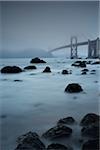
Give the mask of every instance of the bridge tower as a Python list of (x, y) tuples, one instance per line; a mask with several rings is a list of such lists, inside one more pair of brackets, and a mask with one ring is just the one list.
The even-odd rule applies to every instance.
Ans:
[(88, 58), (98, 58), (99, 57), (100, 59), (100, 41), (98, 37), (97, 39), (92, 41), (88, 40)]
[(76, 59), (77, 57), (77, 37), (76, 36), (72, 36), (70, 40), (71, 44), (71, 57), (70, 55), (71, 59)]

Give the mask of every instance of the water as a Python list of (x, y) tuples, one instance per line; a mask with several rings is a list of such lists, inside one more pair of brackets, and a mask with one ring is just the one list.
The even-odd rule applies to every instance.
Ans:
[[(9, 75), (5, 74), (0, 74), (0, 111), (0, 116), (3, 116), (0, 118), (1, 138), (1, 150), (14, 150), (16, 146), (16, 141), (17, 137), (29, 131), (37, 132), (41, 136), (43, 132), (56, 125), (57, 121), (61, 118), (65, 117), (70, 116), (74, 117), (78, 124), (82, 117), (86, 114), (92, 112), (99, 113), (99, 109), (98, 107), (100, 94), (99, 93), (99, 76), (100, 66), (96, 65), (88, 65), (87, 67), (89, 70), (96, 69), (96, 74), (90, 74), (90, 72), (86, 75), (81, 75), (81, 69), (72, 67), (71, 64), (76, 60), (72, 60), (60, 58), (48, 58), (44, 59), (49, 63), (45, 64), (39, 64), (35, 66), (37, 66), (37, 70), (28, 71), (18, 74)], [(70, 139), (59, 141), (66, 144), (67, 143), (72, 144), (75, 150), (79, 150), (81, 145), (78, 142), (80, 135), (80, 128), (77, 123), (77, 125), (71, 126), (74, 130), (72, 138)], [(0, 59), (0, 68), (7, 65), (15, 65), (19, 66), (23, 68), (28, 65), (31, 59), (22, 58), (24, 59)], [(73, 82), (78, 83), (83, 86), (84, 92), (77, 94), (68, 94), (64, 93), (64, 90), (67, 85)], [(48, 74), (42, 73), (45, 66), (51, 66), (52, 73)], [(61, 73), (62, 69), (71, 69), (73, 73), (69, 75), (62, 75)], [(22, 80), (22, 82), (14, 82), (14, 80)], [(51, 142), (46, 140), (45, 145)]]

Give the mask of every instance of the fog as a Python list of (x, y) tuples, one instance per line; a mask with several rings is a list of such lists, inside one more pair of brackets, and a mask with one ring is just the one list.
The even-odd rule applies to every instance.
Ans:
[[(76, 35), (78, 37), (78, 41), (82, 41), (90, 39), (94, 39), (98, 36), (99, 32), (98, 16), (99, 10), (99, 2), (97, 1), (82, 1), (84, 2), (75, 1), (51, 2), (53, 1), (46, 2), (30, 1), (32, 2), (24, 1), (26, 2), (18, 1), (8, 1), (10, 2), (4, 1), (6, 2), (0, 2), (0, 34), (0, 52), (5, 51), (5, 53), (10, 50), (10, 52), (22, 51), (22, 50), (31, 48), (35, 49), (42, 49), (47, 51), (53, 48), (55, 48), (61, 46), (70, 42), (70, 38), (72, 35)], [(82, 51), (82, 56), (84, 53), (84, 51)], [(83, 50), (83, 48), (79, 48), (81, 49)]]

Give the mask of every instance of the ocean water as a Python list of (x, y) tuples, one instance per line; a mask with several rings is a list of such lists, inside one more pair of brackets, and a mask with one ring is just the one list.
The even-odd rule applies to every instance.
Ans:
[[(79, 123), (83, 116), (87, 114), (92, 112), (99, 114), (99, 108), (100, 88), (99, 90), (100, 84), (99, 79), (100, 69), (100, 65), (87, 65), (87, 68), (90, 70), (87, 75), (81, 75), (81, 68), (76, 68), (71, 66), (72, 63), (77, 60), (73, 60), (62, 58), (44, 58), (48, 62), (45, 64), (36, 64), (37, 70), (26, 71), (18, 74), (0, 74), (0, 132), (1, 150), (15, 150), (17, 137), (29, 131), (37, 132), (41, 136), (45, 131), (54, 126), (55, 126), (58, 120), (65, 117), (70, 116), (74, 117), (77, 122), (77, 124), (70, 127), (74, 130), (71, 138), (58, 141), (61, 143), (71, 145), (76, 150), (80, 150), (81, 144), (79, 144), (79, 139), (81, 139), (80, 131), (81, 129)], [(23, 68), (28, 65), (30, 65), (30, 59), (22, 58), (24, 59), (0, 59), (0, 68), (7, 65), (15, 65), (19, 66)], [(78, 94), (69, 94), (64, 92), (65, 87), (70, 83), (74, 82), (80, 84), (84, 90), (84, 91)], [(66, 75), (62, 75), (61, 72), (64, 69), (72, 70), (72, 74)], [(41, 73), (46, 66), (50, 66), (52, 73)], [(51, 141), (42, 139), (47, 146)], [(97, 70), (95, 74), (89, 74), (93, 69)], [(21, 80), (21, 82), (14, 82), (14, 80)]]

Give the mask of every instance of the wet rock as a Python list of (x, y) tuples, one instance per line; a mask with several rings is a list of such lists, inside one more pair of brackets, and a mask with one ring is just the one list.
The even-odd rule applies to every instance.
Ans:
[(94, 65), (100, 64), (100, 61), (96, 61), (91, 64)]
[(91, 70), (91, 72), (96, 72), (96, 70)]
[(88, 73), (85, 71), (80, 74), (82, 75), (86, 75)]
[(79, 66), (79, 67), (83, 68), (86, 67), (86, 61), (85, 63), (84, 61), (80, 63)]
[(57, 124), (59, 125), (60, 124), (69, 124), (70, 125), (75, 123), (75, 119), (72, 117), (68, 117), (66, 118), (60, 119)]
[(34, 58), (29, 62), (32, 63), (47, 63), (45, 61), (37, 57), (35, 58)]
[(83, 91), (82, 87), (78, 84), (76, 83), (71, 83), (73, 84), (69, 84), (65, 89), (65, 92), (71, 93), (75, 93)]
[(73, 63), (72, 66), (79, 67), (83, 68), (86, 67), (86, 61), (77, 61)]
[(88, 72), (90, 70), (86, 69), (84, 69), (80, 71), (84, 72)]
[(92, 138), (99, 138), (99, 126), (97, 125), (89, 125), (91, 126), (83, 127), (81, 131), (83, 137), (84, 136)]
[(51, 71), (50, 67), (47, 66), (43, 71), (43, 73), (51, 73)]
[(85, 115), (82, 120), (81, 119), (80, 125), (84, 126), (88, 126), (94, 124), (99, 124), (99, 119), (100, 119), (99, 115), (98, 115), (94, 113), (90, 113), (86, 115)]
[(1, 69), (1, 73), (18, 73), (22, 72), (22, 69), (20, 67), (16, 66), (6, 66)]
[(26, 70), (38, 69), (36, 67), (36, 66), (27, 66), (23, 68)]
[(18, 141), (18, 145), (16, 149), (14, 150), (45, 150), (45, 145), (40, 141), (39, 137), (36, 133), (32, 132), (28, 132), (28, 133), (19, 137), (17, 143)]
[(96, 140), (89, 140), (83, 144), (82, 149), (83, 150), (99, 150), (99, 139), (94, 139)]
[(22, 80), (14, 80), (14, 82), (22, 82)]
[(96, 70), (91, 70), (90, 74), (96, 74)]
[(65, 74), (63, 75), (68, 74), (70, 73), (66, 70), (62, 70), (62, 74)]
[(61, 138), (67, 136), (65, 137), (69, 137), (72, 133), (72, 129), (63, 125), (58, 125), (50, 129), (43, 134), (43, 137), (51, 139)]
[(69, 148), (61, 144), (55, 143), (51, 144), (47, 147), (47, 150), (69, 150)]

